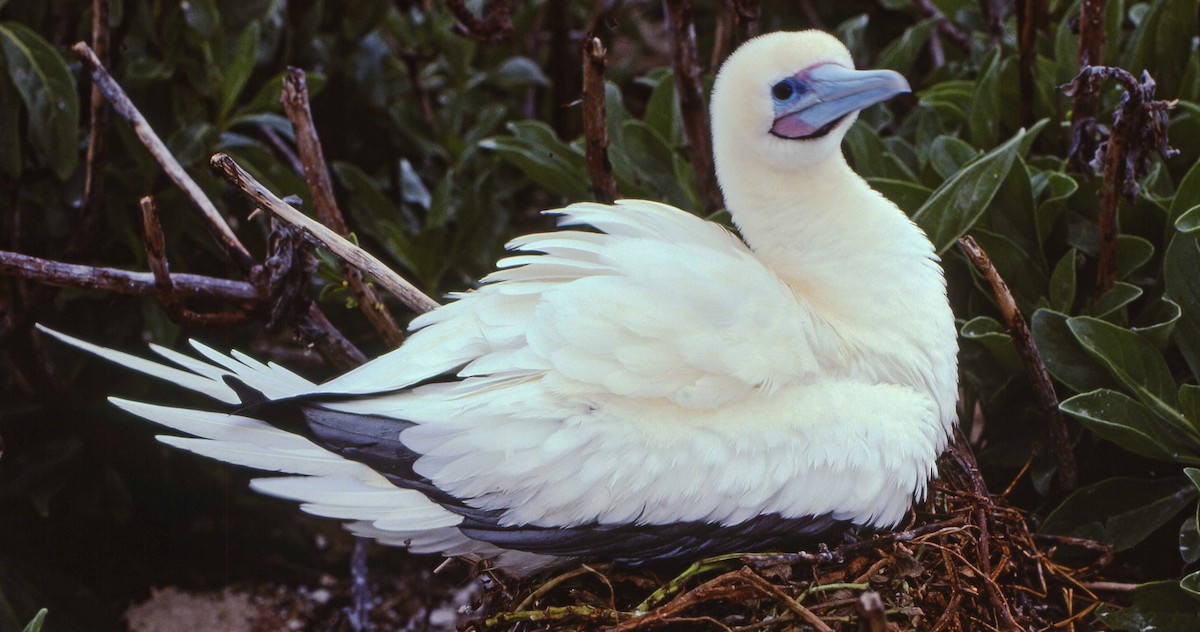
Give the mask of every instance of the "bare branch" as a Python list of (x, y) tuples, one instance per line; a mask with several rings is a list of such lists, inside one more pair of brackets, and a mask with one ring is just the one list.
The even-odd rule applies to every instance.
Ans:
[(165, 250), (165, 241), (153, 197), (147, 196), (140, 200), (145, 236), (145, 249), (149, 266), (155, 279), (156, 295), (158, 300), (174, 321), (185, 324), (226, 326), (246, 321), (250, 316), (250, 312), (246, 310), (231, 312), (199, 313), (185, 308), (180, 302), (170, 275)]
[[(126, 295), (145, 296), (155, 296), (157, 291), (154, 275), (147, 272), (136, 272), (113, 268), (82, 265), (53, 261), (7, 251), (0, 251), (0, 274), (57, 286), (102, 290)], [(190, 274), (176, 274), (169, 275), (178, 297), (250, 303), (262, 300), (257, 291), (250, 283)]]
[(307, 236), (374, 279), (390, 292), (415, 311), (424, 312), (438, 307), (438, 303), (421, 292), (373, 256), (282, 201), (258, 182), (227, 155), (218, 153), (211, 158), (211, 165), (224, 174), (225, 178), (241, 190), (258, 205), (284, 221), (302, 230)]
[[(93, 84), (90, 93), (89, 120), (89, 139), (87, 151), (83, 201), (81, 205), (79, 218), (67, 247), (67, 253), (77, 254), (83, 250), (83, 244), (91, 240), (95, 234), (95, 223), (101, 212), (104, 201), (105, 185), (104, 175), (106, 163), (108, 112), (103, 93), (97, 84)], [(109, 24), (110, 14), (110, 0), (92, 0), (92, 45), (100, 65), (108, 64), (110, 36)]]
[(609, 144), (607, 130), (605, 82), (605, 50), (599, 38), (587, 37), (583, 44), (583, 89), (582, 106), (586, 161), (593, 195), (598, 201), (611, 202), (620, 196), (607, 152)]
[[(349, 235), (349, 230), (337, 205), (320, 141), (317, 135), (310, 108), (305, 73), (297, 68), (289, 68), (281, 96), (281, 102), (292, 125), (303, 169), (303, 174), (312, 194), (317, 215), (326, 226), (343, 237)], [(401, 329), (375, 289), (364, 281), (362, 273), (347, 262), (343, 261), (344, 277), (360, 308), (376, 330), (392, 348), (398, 347), (404, 339)]]
[(957, 47), (965, 52), (969, 52), (971, 47), (969, 35), (960, 29), (957, 24), (948, 19), (931, 0), (915, 0), (915, 7), (926, 17), (935, 18), (939, 33)]
[(709, 117), (701, 79), (701, 68), (697, 50), (692, 0), (662, 0), (671, 40), (674, 76), (692, 168), (702, 203), (707, 210), (715, 210), (724, 205), (716, 182), (709, 123)]
[[(1072, 94), (1072, 140), (1068, 158), (1071, 166), (1077, 171), (1090, 174), (1088, 165), (1097, 148), (1097, 121), (1100, 99), (1100, 77), (1088, 77)], [(1107, 34), (1106, 25), (1106, 0), (1082, 0), (1080, 7), (1079, 24), (1079, 42), (1078, 49), (1080, 70), (1102, 64)]]
[(495, 44), (503, 42), (511, 38), (513, 33), (513, 25), (511, 15), (511, 0), (488, 0), (484, 6), (482, 19), (474, 14), (466, 5), (463, 0), (446, 0), (446, 5), (459, 21), (454, 30), (458, 34), (480, 42)]
[(1051, 439), (1051, 443), (1057, 464), (1056, 481), (1060, 492), (1073, 490), (1077, 484), (1077, 471), (1075, 459), (1071, 448), (1067, 428), (1059, 407), (1059, 401), (1052, 382), (1039, 353), (1028, 326), (1009, 289), (986, 253), (969, 235), (959, 240), (961, 247), (991, 286), (997, 303), (1019, 354), (1023, 360)]
[(1022, 126), (1029, 127), (1035, 122), (1033, 108), (1037, 53), (1036, 48), (1037, 31), (1042, 27), (1045, 9), (1044, 4), (1041, 0), (1020, 0), (1017, 10), (1019, 49), (1019, 90), (1020, 94), (1019, 117)]
[(92, 49), (84, 41), (73, 45), (73, 50), (90, 70), (93, 81), (108, 99), (116, 112), (130, 124), (135, 134), (176, 185), (185, 192), (195, 208), (208, 220), (208, 226), (220, 244), (244, 273), (248, 274), (256, 262), (228, 225), (217, 209), (169, 151), (123, 90), (106, 70)]

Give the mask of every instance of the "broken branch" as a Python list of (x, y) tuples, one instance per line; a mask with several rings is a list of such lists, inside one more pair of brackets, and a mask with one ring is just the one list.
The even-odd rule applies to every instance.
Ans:
[[(320, 141), (312, 118), (304, 71), (297, 68), (288, 68), (280, 100), (293, 127), (296, 145), (302, 165), (304, 178), (311, 191), (317, 215), (326, 226), (343, 237), (349, 236), (349, 230), (337, 205)], [(363, 280), (362, 272), (343, 260), (343, 271), (346, 282), (364, 315), (389, 346), (397, 347), (403, 342), (403, 333), (376, 290)]]
[(148, 263), (155, 281), (156, 295), (160, 303), (175, 322), (187, 324), (208, 325), (230, 325), (246, 321), (251, 314), (244, 310), (232, 312), (200, 313), (187, 309), (180, 302), (169, 269), (166, 257), (164, 236), (153, 197), (147, 196), (140, 199), (145, 237), (145, 249)]
[(701, 80), (701, 66), (698, 58), (692, 0), (662, 0), (670, 34), (674, 79), (683, 118), (683, 124), (690, 160), (701, 202), (706, 210), (715, 210), (721, 208), (723, 204), (720, 192), (716, 184), (707, 105)]
[(251, 176), (226, 154), (218, 153), (211, 158), (212, 166), (220, 171), (229, 182), (237, 187), (260, 207), (286, 222), (298, 228), (311, 239), (337, 256), (373, 278), (386, 289), (415, 311), (424, 312), (437, 308), (439, 304), (416, 288), (373, 256), (281, 200)]
[(197, 210), (208, 220), (207, 224), (219, 243), (244, 273), (248, 274), (256, 263), (246, 248), (240, 242), (218, 210), (170, 152), (124, 91), (108, 72), (90, 47), (84, 41), (73, 45), (73, 50), (89, 69), (94, 83), (108, 99), (114, 110), (131, 125), (132, 130), (174, 183), (184, 192)]
[(619, 194), (607, 151), (609, 144), (607, 130), (605, 82), (605, 50), (599, 38), (591, 37), (585, 39), (583, 46), (583, 85), (582, 106), (586, 161), (593, 195), (599, 201), (608, 203), (618, 198)]
[(998, 307), (1006, 323), (1008, 330), (1023, 361), (1048, 430), (1057, 465), (1056, 480), (1060, 491), (1065, 492), (1075, 488), (1077, 482), (1077, 470), (1065, 422), (1059, 407), (1059, 401), (1047, 370), (1041, 358), (1026, 321), (1021, 313), (1011, 292), (985, 251), (968, 235), (958, 241), (969, 258), (991, 287)]
[[(43, 259), (8, 251), (0, 251), (0, 274), (16, 277), (55, 286), (102, 290), (127, 295), (154, 296), (157, 290), (154, 275), (147, 272), (135, 272), (121, 269), (74, 264)], [(256, 302), (262, 300), (256, 289), (249, 283), (191, 274), (170, 274), (170, 280), (178, 296), (218, 301)]]
[[(1099, 89), (1101, 80), (1097, 77), (1087, 77), (1074, 91), (1072, 101), (1072, 133), (1068, 159), (1072, 168), (1079, 172), (1090, 173), (1087, 167), (1097, 149), (1097, 122), (1100, 99)], [(1078, 51), (1080, 72), (1089, 67), (1102, 64), (1107, 34), (1106, 29), (1106, 0), (1082, 0), (1079, 15), (1079, 36)]]
[(915, 0), (915, 6), (924, 16), (934, 18), (939, 33), (957, 47), (965, 52), (970, 52), (971, 47), (970, 36), (959, 28), (957, 24), (948, 19), (936, 5), (930, 0)]

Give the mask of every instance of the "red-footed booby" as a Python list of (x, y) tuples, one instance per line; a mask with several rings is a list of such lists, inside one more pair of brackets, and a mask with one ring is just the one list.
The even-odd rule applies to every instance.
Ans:
[(847, 49), (827, 33), (809, 32), (769, 34), (747, 42), (725, 62), (712, 94), (714, 148), (720, 185), (744, 242), (723, 227), (654, 202), (583, 203), (552, 211), (566, 230), (514, 239), (510, 256), (474, 290), (412, 321), (413, 334), (402, 347), (322, 385), (233, 351), (230, 357), (193, 342), (204, 360), (153, 346), (176, 369), (50, 332), (66, 342), (233, 405), (234, 412), (206, 412), (111, 399), (120, 408), (193, 437), (162, 436), (166, 444), (232, 463), (290, 475), (253, 481), (257, 491), (301, 502), (304, 511), (345, 521), (352, 532), (420, 552), (481, 559), (520, 573), (566, 558), (593, 557), (635, 562), (753, 549), (779, 549), (850, 524), (882, 529), (897, 524), (925, 489), (955, 421), (957, 342), (942, 273), (930, 241), (902, 212), (848, 168), (839, 144), (861, 109), (909, 89), (894, 71), (856, 71)]

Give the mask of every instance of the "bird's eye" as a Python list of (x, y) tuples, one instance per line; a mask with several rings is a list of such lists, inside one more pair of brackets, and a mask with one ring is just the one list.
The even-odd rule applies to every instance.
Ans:
[(785, 80), (775, 84), (772, 88), (772, 94), (775, 99), (782, 101), (790, 98), (794, 95), (795, 90), (791, 82)]

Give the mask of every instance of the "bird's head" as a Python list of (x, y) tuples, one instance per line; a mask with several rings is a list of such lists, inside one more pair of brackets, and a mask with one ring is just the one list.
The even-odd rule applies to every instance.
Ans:
[(724, 182), (735, 169), (756, 168), (787, 171), (801, 170), (823, 162), (838, 152), (841, 141), (861, 109), (911, 89), (901, 74), (887, 70), (856, 70), (848, 49), (834, 37), (824, 32), (780, 32), (763, 35), (745, 43), (726, 60), (716, 80), (711, 103), (714, 148), (718, 172)]

